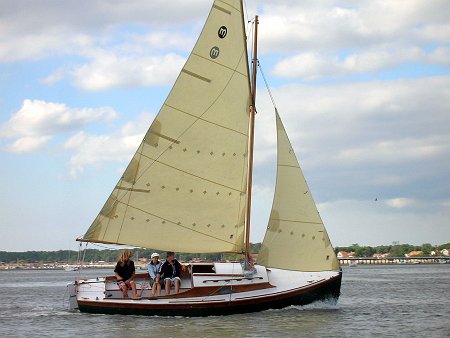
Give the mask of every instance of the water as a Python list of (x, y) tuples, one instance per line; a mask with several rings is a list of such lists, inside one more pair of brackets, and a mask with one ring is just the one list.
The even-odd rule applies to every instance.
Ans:
[[(67, 297), (66, 284), (76, 277), (77, 272), (55, 271), (0, 271), (0, 337), (73, 337), (78, 336), (113, 337), (234, 337), (396, 337), (450, 337), (450, 264), (434, 265), (358, 266), (344, 269), (342, 292), (338, 305), (334, 306), (324, 303), (318, 303), (304, 307), (293, 307), (281, 310), (271, 310), (258, 313), (218, 317), (194, 318), (174, 318), (80, 314), (67, 311)], [(85, 270), (81, 273), (87, 278), (108, 274), (109, 270)]]

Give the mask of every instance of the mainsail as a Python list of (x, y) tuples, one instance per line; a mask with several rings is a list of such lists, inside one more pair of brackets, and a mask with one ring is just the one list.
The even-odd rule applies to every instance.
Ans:
[(272, 209), (266, 234), (261, 247), (261, 251), (258, 260), (258, 264), (280, 269), (304, 271), (314, 271), (337, 270), (339, 266), (337, 259), (325, 228), (317, 209), (281, 120), (276, 111), (277, 137), (277, 169), (276, 186)]
[(184, 252), (242, 252), (244, 239), (244, 220), (247, 168), (248, 129), (250, 98), (250, 89), (245, 32), (241, 0), (216, 0), (199, 38), (170, 93), (124, 173), (93, 223), (81, 240), (89, 242), (112, 243)]

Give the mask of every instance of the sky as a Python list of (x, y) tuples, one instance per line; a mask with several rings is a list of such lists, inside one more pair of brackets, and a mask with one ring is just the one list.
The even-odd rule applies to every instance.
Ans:
[[(247, 18), (260, 17), (258, 59), (334, 247), (355, 244), (377, 246), (396, 242), (420, 245), (424, 243), (439, 244), (450, 242), (450, 17), (450, 2), (446, 0), (320, 0), (286, 0), (270, 1), (248, 0), (245, 4)], [(211, 7), (210, 0), (167, 1), (163, 0), (103, 1), (48, 0), (42, 1), (0, 0), (0, 216), (0, 251), (76, 249), (75, 239), (85, 233), (114, 187), (163, 102), (196, 40)], [(274, 188), (276, 148), (273, 107), (261, 76), (257, 91), (256, 139), (251, 242), (262, 241), (270, 211)]]

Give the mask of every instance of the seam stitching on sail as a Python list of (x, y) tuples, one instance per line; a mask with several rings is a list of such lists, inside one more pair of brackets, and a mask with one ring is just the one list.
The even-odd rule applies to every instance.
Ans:
[[(241, 74), (235, 70), (234, 70), (230, 77), (229, 78), (227, 83), (223, 88), (222, 90), (212, 102), (209, 107), (205, 109), (205, 110), (199, 117), (195, 117), (196, 119), (193, 123), (184, 130), (178, 137), (178, 139), (182, 136), (190, 129), (200, 120), (205, 120), (201, 118), (201, 117), (207, 113), (210, 109), (217, 101), (219, 98), (228, 87), (229, 84), (236, 73)], [(145, 174), (145, 172), (154, 164), (150, 164), (142, 173), (137, 180), (139, 180), (141, 176)], [(245, 50), (244, 50), (237, 65), (239, 65), (240, 62), (242, 58), (245, 53)], [(158, 158), (162, 156), (169, 148), (168, 148), (162, 152), (158, 157)], [(167, 99), (163, 105), (163, 106), (166, 105)], [(143, 140), (141, 144), (145, 142)], [(248, 78), (247, 74), (245, 77)], [(157, 118), (159, 114), (160, 113), (158, 113)]]
[(323, 223), (321, 222), (304, 221), (293, 220), (283, 219), (282, 219), (270, 218), (270, 220), (279, 221), (292, 222), (297, 223), (308, 224), (312, 224), (323, 225)]
[(166, 163), (160, 161), (156, 159), (151, 158), (143, 154), (142, 155), (142, 156), (148, 158), (148, 159), (168, 167), (172, 169), (176, 170), (183, 173), (200, 179), (211, 183), (217, 185), (230, 189), (237, 192), (244, 193), (241, 190), (222, 184), (216, 182), (200, 176), (193, 174), (189, 172), (172, 166)]
[(165, 221), (169, 222), (178, 227), (180, 227), (199, 234), (202, 235), (212, 238), (225, 243), (234, 245), (234, 242), (230, 242), (225, 240), (193, 229), (182, 225), (168, 219), (161, 217), (157, 215), (135, 207), (126, 203), (120, 202), (120, 201), (118, 202), (127, 206), (125, 207), (140, 211), (148, 215), (150, 215)]
[[(116, 241), (118, 242), (121, 235), (122, 229), (125, 222), (125, 217), (129, 206), (128, 202), (130, 201), (132, 194), (132, 192), (126, 195), (128, 195), (128, 200), (126, 204), (125, 211), (123, 214), (123, 216), (119, 231), (117, 237)], [(138, 166), (143, 155), (142, 154), (142, 149), (144, 145), (144, 142), (141, 142), (141, 143), (136, 154), (139, 154)], [(132, 184), (132, 188), (133, 187), (136, 182), (136, 176)], [(122, 177), (119, 181), (119, 183), (123, 181)], [(121, 202), (117, 200), (117, 198), (116, 197), (117, 202), (119, 203)], [(109, 220), (108, 222), (108, 227), (109, 225)], [(118, 183), (116, 186), (119, 185)], [(106, 235), (106, 230), (105, 233)]]
[(247, 78), (249, 77), (247, 75), (242, 73), (235, 69), (229, 67), (221, 63), (215, 61), (211, 59), (205, 57), (201, 55), (194, 53), (191, 54), (194, 55), (207, 61), (211, 63), (213, 63), (229, 70), (233, 72), (234, 73), (241, 75)]
[(301, 167), (300, 166), (286, 165), (282, 164), (278, 164), (279, 167), (282, 167), (295, 168), (297, 169)]
[[(170, 105), (166, 104), (164, 104), (164, 105), (180, 112), (197, 119), (198, 120), (203, 121), (208, 123), (222, 128), (228, 130), (246, 137), (249, 136), (246, 134), (241, 132), (227, 127), (213, 122), (200, 117), (196, 116), (185, 111)], [(176, 143), (180, 143), (180, 141), (176, 141)]]

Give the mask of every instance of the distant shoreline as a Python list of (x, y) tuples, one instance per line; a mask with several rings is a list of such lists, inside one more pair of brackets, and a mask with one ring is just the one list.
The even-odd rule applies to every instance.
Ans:
[[(400, 257), (376, 258), (368, 257), (338, 258), (340, 265), (350, 267), (360, 265), (405, 265), (428, 264), (450, 264), (450, 257), (446, 256), (424, 256), (422, 257), (416, 257), (412, 258)], [(0, 271), (31, 270), (69, 270), (73, 269), (73, 271), (80, 269), (114, 269), (116, 263), (104, 262), (83, 264), (80, 268), (80, 265), (75, 263), (67, 263), (56, 262), (52, 263), (0, 263)], [(137, 270), (146, 270), (146, 266), (137, 265)]]
[(72, 264), (62, 263), (64, 264), (58, 263), (45, 263), (41, 264), (37, 263), (21, 263), (17, 264), (0, 264), (0, 271), (11, 270), (64, 270), (73, 268), (72, 272), (78, 269), (114, 269), (116, 263), (94, 264), (84, 264), (81, 268), (78, 264), (70, 263)]
[(450, 263), (450, 256), (418, 256), (416, 257), (363, 257), (341, 258), (337, 258), (341, 266), (349, 265), (347, 266), (364, 265), (383, 265), (402, 264), (406, 265), (425, 264), (446, 264)]

